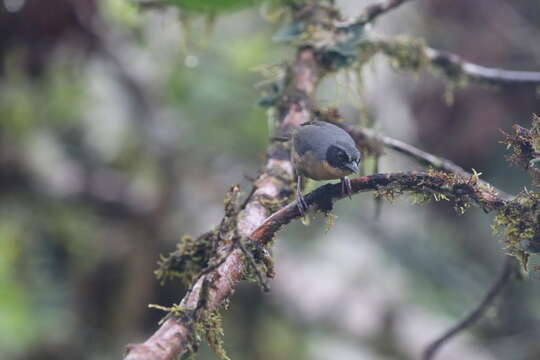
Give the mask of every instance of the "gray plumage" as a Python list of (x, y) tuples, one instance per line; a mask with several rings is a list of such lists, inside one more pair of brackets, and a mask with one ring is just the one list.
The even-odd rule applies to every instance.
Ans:
[(297, 177), (297, 188), (296, 192), (297, 206), (302, 217), (309, 206), (301, 194), (301, 181), (303, 176), (316, 180), (322, 180), (341, 179), (342, 193), (350, 195), (352, 191), (351, 183), (347, 176), (359, 171), (358, 165), (361, 155), (356, 146), (354, 141), (349, 134), (339, 127), (330, 123), (321, 121), (314, 121), (302, 125), (293, 135), (291, 158)]
[(332, 145), (338, 145), (356, 160), (360, 159), (360, 154), (356, 146), (354, 141), (348, 133), (341, 128), (328, 122), (320, 121), (312, 121), (312, 122), (302, 125), (294, 136), (293, 141), (294, 150), (301, 156), (310, 151), (319, 160), (326, 160), (328, 148)]

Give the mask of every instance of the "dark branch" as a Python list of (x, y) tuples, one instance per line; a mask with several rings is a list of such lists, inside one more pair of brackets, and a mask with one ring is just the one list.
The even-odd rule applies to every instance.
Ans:
[(428, 346), (425, 351), (422, 358), (424, 360), (431, 360), (442, 345), (460, 332), (465, 330), (479, 320), (502, 291), (511, 278), (513, 270), (513, 258), (507, 255), (504, 266), (498, 277), (477, 307), (473, 309), (470, 313), (459, 322), (448, 330), (442, 335)]
[[(351, 180), (352, 194), (370, 191), (378, 191), (385, 192), (391, 196), (399, 195), (405, 192), (428, 194), (437, 194), (444, 195), (448, 200), (458, 203), (464, 202), (477, 205), (488, 211), (503, 208), (507, 202), (493, 192), (480, 187), (468, 178), (462, 178), (458, 176), (441, 173), (411, 172), (406, 173), (398, 172), (399, 173), (377, 174), (360, 177)], [(264, 244), (271, 240), (277, 231), (283, 226), (301, 216), (295, 200), (269, 217), (248, 237), (253, 241)], [(318, 209), (324, 212), (329, 212), (332, 208), (335, 201), (347, 196), (342, 190), (340, 183), (324, 185), (311, 192), (304, 197), (308, 207), (316, 205)]]
[(385, 0), (369, 6), (365, 8), (365, 9), (358, 19), (355, 22), (360, 25), (363, 25), (370, 22), (374, 21), (378, 17), (410, 0)]
[(239, 248), (241, 249), (249, 264), (252, 268), (259, 283), (264, 292), (269, 292), (270, 288), (266, 280), (265, 276), (259, 268), (258, 269), (257, 263), (252, 253), (245, 247), (243, 243), (243, 239), (237, 239)]
[(496, 85), (522, 84), (523, 85), (540, 85), (540, 72), (507, 70), (496, 68), (482, 66), (467, 61), (455, 54), (426, 47), (425, 54), (430, 60), (432, 64), (444, 72), (446, 75), (451, 77), (461, 73), (473, 82)]
[(430, 67), (437, 70), (454, 82), (461, 86), (470, 83), (504, 86), (515, 85), (523, 85), (536, 86), (540, 85), (540, 72), (530, 71), (516, 71), (482, 66), (467, 61), (455, 54), (448, 52), (434, 49), (425, 45), (422, 41), (414, 39), (395, 39), (378, 36), (376, 39), (359, 44), (360, 57), (367, 59), (375, 54), (380, 52), (394, 60), (393, 64), (397, 69), (417, 71)]
[[(351, 134), (351, 135), (360, 146), (366, 145), (372, 147), (371, 143), (375, 142), (412, 158), (424, 165), (428, 165), (436, 169), (456, 174), (468, 179), (473, 175), (453, 162), (447, 159), (433, 155), (401, 141), (390, 137), (379, 134), (369, 129), (356, 127), (348, 125), (343, 125), (344, 129)], [(511, 201), (514, 197), (498, 189), (493, 188), (503, 200)], [(477, 181), (484, 186), (489, 187), (492, 185), (480, 179)]]

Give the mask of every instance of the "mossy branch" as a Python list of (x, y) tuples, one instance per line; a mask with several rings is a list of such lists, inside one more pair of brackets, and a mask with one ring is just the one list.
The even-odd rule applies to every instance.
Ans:
[[(360, 148), (374, 149), (374, 151), (383, 146), (410, 157), (425, 166), (429, 166), (435, 169), (459, 175), (465, 178), (469, 178), (474, 175), (464, 169), (450, 160), (428, 153), (402, 141), (378, 133), (370, 129), (357, 127), (347, 124), (337, 124), (342, 126), (355, 140)], [(503, 199), (507, 201), (514, 199), (514, 196), (494, 187), (490, 184), (482, 179), (478, 179), (479, 184), (487, 188), (492, 188)]]
[(398, 7), (404, 3), (411, 0), (384, 0), (366, 7), (360, 16), (356, 19), (356, 23), (359, 24), (364, 25), (373, 21), (382, 15)]
[(513, 126), (514, 133), (510, 134), (502, 131), (504, 137), (503, 142), (512, 153), (511, 155), (507, 157), (511, 164), (518, 166), (527, 171), (531, 177), (535, 186), (540, 186), (540, 171), (537, 166), (540, 162), (540, 117), (533, 114), (531, 130), (517, 125)]
[(379, 38), (372, 40), (367, 39), (359, 45), (359, 59), (365, 61), (377, 53), (381, 53), (389, 58), (393, 67), (399, 70), (419, 71), (423, 69), (431, 70), (435, 73), (444, 75), (457, 87), (463, 87), (470, 83), (501, 86), (518, 85), (540, 86), (540, 72), (509, 70), (479, 65), (468, 61), (457, 55), (450, 52), (438, 50), (427, 46), (424, 41), (416, 39), (400, 38)]
[[(443, 199), (453, 202), (459, 214), (473, 205), (479, 206), (487, 212), (504, 208), (508, 203), (494, 191), (479, 184), (474, 175), (469, 178), (464, 178), (458, 175), (434, 171), (428, 172), (402, 172), (370, 175), (356, 178), (351, 180), (352, 194), (371, 191), (376, 191), (379, 196), (392, 200), (407, 194), (415, 195), (419, 194), (436, 199)], [(283, 226), (301, 216), (296, 202), (292, 202), (265, 220), (249, 237), (253, 241), (265, 243), (271, 241), (276, 232)], [(311, 192), (304, 197), (308, 206), (314, 206), (319, 210), (328, 214), (333, 208), (334, 202), (348, 196), (342, 192), (341, 183), (324, 185)]]

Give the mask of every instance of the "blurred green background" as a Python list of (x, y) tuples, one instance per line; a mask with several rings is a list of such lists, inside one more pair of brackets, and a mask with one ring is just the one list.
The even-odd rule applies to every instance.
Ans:
[[(221, 218), (224, 193), (231, 185), (239, 182), (245, 194), (263, 161), (268, 135), (266, 110), (257, 106), (265, 87), (261, 70), (294, 58), (294, 49), (271, 41), (280, 24), (269, 22), (276, 6), (252, 0), (202, 13), (191, 7), (137, 5), (127, 0), (0, 0), (0, 358), (5, 359), (119, 359), (126, 343), (142, 341), (154, 331), (163, 313), (147, 307), (149, 303), (169, 305), (180, 300), (185, 289), (175, 283), (159, 284), (153, 274), (159, 255), (171, 252), (182, 234), (197, 235), (212, 228)], [(275, 254), (277, 275), (270, 294), (262, 294), (254, 284), (241, 284), (224, 316), (225, 346), (232, 359), (417, 359), (424, 346), (468, 311), (479, 300), (502, 265), (502, 244), (489, 231), (492, 217), (475, 208), (458, 217), (448, 203), (413, 206), (407, 201), (384, 205), (381, 220), (375, 222), (372, 194), (365, 194), (337, 204), (335, 225), (326, 233), (325, 219), (315, 218), (308, 227), (296, 222), (280, 233)], [(530, 185), (526, 175), (506, 164), (499, 129), (508, 130), (514, 122), (527, 126), (533, 112), (540, 113), (537, 90), (530, 87), (485, 88), (474, 86), (453, 91), (454, 103), (446, 104), (446, 82), (429, 74), (396, 74), (381, 56), (363, 68), (363, 83), (359, 85), (356, 71), (337, 73), (324, 81), (317, 95), (321, 106), (339, 106), (348, 121), (359, 121), (368, 115), (378, 130), (483, 173), (483, 178), (511, 193)], [(421, 36), (433, 47), (452, 51), (480, 64), (519, 70), (540, 70), (540, 2), (532, 0), (518, 2), (499, 0), (421, 0), (404, 5), (381, 19), (374, 28), (378, 34)], [(540, 293), (535, 273), (524, 281), (511, 284), (481, 323), (442, 349), (439, 359), (539, 359)], [(390, 152), (382, 159), (381, 172), (417, 169), (415, 162)], [(336, 1), (345, 16), (355, 16), (371, 1)], [(202, 360), (217, 358), (204, 346), (199, 355)], [(212, 2), (176, 2), (182, 4), (208, 5)]]

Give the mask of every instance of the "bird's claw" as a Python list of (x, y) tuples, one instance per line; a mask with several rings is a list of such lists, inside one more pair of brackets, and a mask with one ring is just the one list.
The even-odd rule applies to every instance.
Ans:
[(342, 195), (350, 197), (348, 198), (351, 199), (352, 199), (352, 188), (350, 179), (346, 177), (341, 178)]
[(301, 194), (297, 194), (296, 201), (297, 207), (300, 213), (301, 217), (304, 217), (306, 212), (308, 208), (308, 205), (304, 198)]

